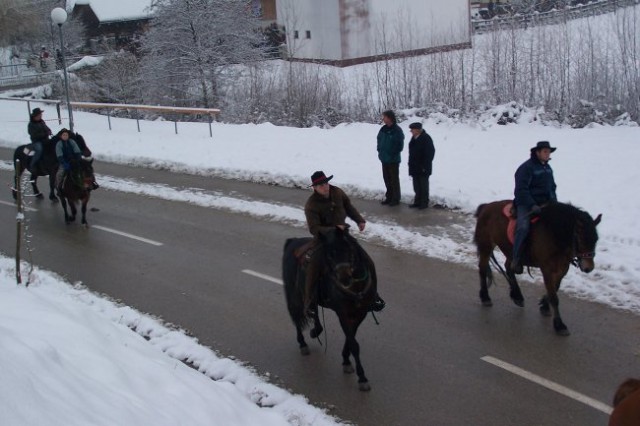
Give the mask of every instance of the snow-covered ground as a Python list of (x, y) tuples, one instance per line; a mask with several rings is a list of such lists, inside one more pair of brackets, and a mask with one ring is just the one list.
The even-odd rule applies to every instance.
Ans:
[[(179, 424), (178, 418), (189, 424), (205, 424), (212, 412), (220, 413), (221, 424), (251, 424), (254, 416), (261, 416), (258, 423), (323, 424), (332, 420), (294, 396), (262, 382), (229, 360), (218, 360), (211, 351), (128, 308), (114, 306), (83, 289), (73, 288), (47, 272), (36, 270), (34, 284), (27, 289), (12, 284), (10, 259), (0, 259), (2, 346), (12, 348), (1, 355), (0, 370), (13, 386), (2, 386), (0, 412), (17, 413), (10, 424), (40, 424), (48, 412), (60, 412), (61, 424), (85, 424), (88, 418), (95, 424)], [(603, 213), (594, 273), (586, 275), (571, 269), (561, 288), (566, 293), (640, 314), (640, 233), (638, 225), (640, 198), (632, 195), (640, 182), (636, 165), (640, 152), (640, 128), (628, 126), (574, 129), (539, 125), (522, 117), (518, 125), (497, 126), (489, 116), (475, 124), (457, 123), (442, 117), (422, 121), (437, 149), (431, 185), (432, 201), (471, 214), (480, 203), (512, 197), (514, 171), (538, 140), (548, 140), (558, 148), (552, 159), (560, 200), (573, 203), (594, 215)], [(327, 129), (295, 129), (264, 124), (231, 125), (214, 122), (212, 139), (206, 124), (180, 122), (177, 136), (172, 122), (141, 122), (139, 134), (134, 120), (112, 119), (112, 132), (104, 116), (75, 111), (76, 130), (84, 135), (97, 160), (209, 175), (294, 186), (307, 186), (312, 171), (321, 170), (336, 176), (332, 182), (344, 188), (352, 197), (382, 198), (384, 188), (376, 152), (377, 125), (358, 123)], [(304, 227), (302, 204), (290, 205), (252, 201), (190, 189), (176, 189), (101, 175), (97, 172), (104, 190), (135, 192), (214, 208), (245, 212), (262, 219)], [(358, 237), (380, 244), (473, 266), (476, 252), (471, 243), (472, 220), (468, 229), (430, 234), (420, 229), (406, 229), (390, 221), (381, 222), (371, 218), (367, 230)], [(17, 102), (0, 101), (0, 121), (4, 130), (0, 144), (10, 148), (26, 142), (27, 106)], [(401, 171), (403, 202), (411, 202), (412, 194), (404, 150)], [(206, 375), (200, 376), (162, 353), (180, 358), (189, 357)], [(116, 414), (108, 408), (118, 401), (147, 407)], [(45, 109), (45, 118), (54, 131), (59, 130), (53, 107), (31, 103)], [(61, 392), (67, 405), (46, 400), (53, 391)], [(151, 388), (160, 390), (166, 386), (171, 392), (148, 396), (141, 390)], [(77, 377), (65, 372), (83, 366), (90, 371)], [(151, 347), (140, 337), (127, 332), (127, 325), (151, 340)], [(174, 408), (178, 399), (189, 398), (189, 406)], [(81, 417), (74, 421), (72, 404), (77, 404)], [(186, 388), (197, 386), (205, 387), (194, 396)], [(211, 400), (221, 401), (221, 411), (214, 409)], [(407, 136), (408, 124), (416, 119), (400, 123)], [(27, 400), (30, 407), (44, 407), (28, 410), (21, 406)], [(246, 402), (259, 402), (267, 408), (252, 406)], [(533, 285), (540, 285), (540, 276), (534, 275)], [(430, 210), (410, 213), (429, 216)], [(226, 378), (214, 382), (204, 376)], [(100, 354), (115, 352), (108, 360)], [(224, 388), (230, 392), (218, 398)], [(228, 402), (236, 393), (240, 399)], [(91, 415), (100, 412), (97, 422)], [(47, 318), (45, 329), (40, 318)], [(86, 335), (81, 340), (72, 334)], [(12, 165), (0, 163), (5, 170)]]

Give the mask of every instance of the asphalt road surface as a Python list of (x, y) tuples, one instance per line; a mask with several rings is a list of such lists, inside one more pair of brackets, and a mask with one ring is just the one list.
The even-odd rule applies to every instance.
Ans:
[[(306, 235), (305, 229), (232, 212), (103, 189), (93, 193), (88, 218), (91, 228), (64, 224), (61, 207), (45, 199), (31, 201), (35, 211), (28, 212), (34, 262), (67, 278), (188, 330), (203, 344), (252, 365), (260, 373), (269, 374), (272, 382), (308, 397), (311, 402), (344, 420), (359, 425), (505, 425), (586, 426), (607, 424), (607, 409), (617, 385), (628, 376), (640, 376), (640, 323), (636, 315), (561, 295), (561, 309), (572, 336), (555, 336), (550, 319), (539, 315), (536, 304), (542, 287), (523, 284), (526, 306), (520, 309), (510, 301), (504, 279), (490, 291), (495, 304), (491, 309), (479, 305), (477, 270), (371, 244), (363, 244), (376, 263), (380, 290), (388, 305), (378, 316), (379, 326), (369, 316), (358, 332), (363, 365), (372, 387), (371, 392), (359, 392), (355, 375), (343, 375), (341, 365), (342, 333), (332, 312), (326, 311), (322, 346), (310, 339), (311, 355), (300, 356), (293, 327), (286, 311), (282, 286), (268, 277), (280, 278), (281, 255), (285, 238)], [(292, 189), (96, 163), (97, 173), (179, 188), (195, 187), (218, 191), (245, 199), (266, 200), (302, 207), (309, 190)], [(402, 206), (393, 210), (374, 201), (353, 200), (367, 218), (387, 218), (417, 226), (469, 225), (469, 218), (454, 212), (432, 209), (419, 213)], [(15, 248), (15, 210), (8, 187), (0, 192), (0, 252), (13, 257)], [(0, 148), (0, 161), (9, 161), (12, 151)], [(9, 184), (13, 175), (2, 169), (0, 180)], [(246, 272), (253, 271), (267, 276), (263, 278)]]

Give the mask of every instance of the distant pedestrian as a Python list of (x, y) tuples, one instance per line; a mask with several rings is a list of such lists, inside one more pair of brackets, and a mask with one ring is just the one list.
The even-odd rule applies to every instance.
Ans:
[(423, 209), (428, 208), (429, 202), (429, 178), (432, 173), (432, 164), (435, 154), (435, 149), (432, 138), (428, 135), (422, 127), (422, 123), (416, 122), (409, 125), (412, 137), (408, 145), (409, 157), (408, 164), (409, 174), (412, 178), (415, 195), (413, 204), (408, 207), (414, 208)]
[(397, 124), (396, 114), (393, 111), (389, 110), (382, 113), (382, 120), (384, 124), (380, 129), (377, 138), (377, 145), (378, 157), (381, 162), (383, 177), (386, 188), (385, 199), (380, 203), (384, 205), (395, 206), (399, 205), (401, 194), (399, 176), (399, 165), (401, 161), (401, 155), (404, 145), (404, 134), (401, 128)]
[(63, 68), (63, 57), (60, 49), (56, 49), (56, 56), (55, 60), (56, 68), (57, 69), (59, 70)]
[(44, 45), (41, 48), (40, 55), (39, 55), (41, 70), (45, 72), (48, 66), (48, 61), (50, 57), (50, 54)]

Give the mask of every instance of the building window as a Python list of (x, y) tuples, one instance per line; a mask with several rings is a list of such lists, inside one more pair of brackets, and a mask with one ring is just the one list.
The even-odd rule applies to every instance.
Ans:
[(311, 39), (311, 33), (308, 29), (306, 32), (306, 39)]
[(295, 30), (294, 33), (294, 39), (299, 39), (299, 34), (298, 30)]

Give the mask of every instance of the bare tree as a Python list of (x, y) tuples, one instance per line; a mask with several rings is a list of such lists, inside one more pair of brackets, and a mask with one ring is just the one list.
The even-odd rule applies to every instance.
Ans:
[(150, 96), (155, 99), (165, 99), (168, 95), (179, 104), (193, 104), (207, 108), (220, 106), (221, 99), (219, 95), (220, 86), (233, 80), (238, 71), (238, 65), (251, 63), (263, 58), (263, 40), (258, 19), (251, 14), (251, 1), (201, 0), (156, 0), (152, 6), (154, 11), (151, 29), (144, 38), (142, 47), (145, 54), (142, 66)]

